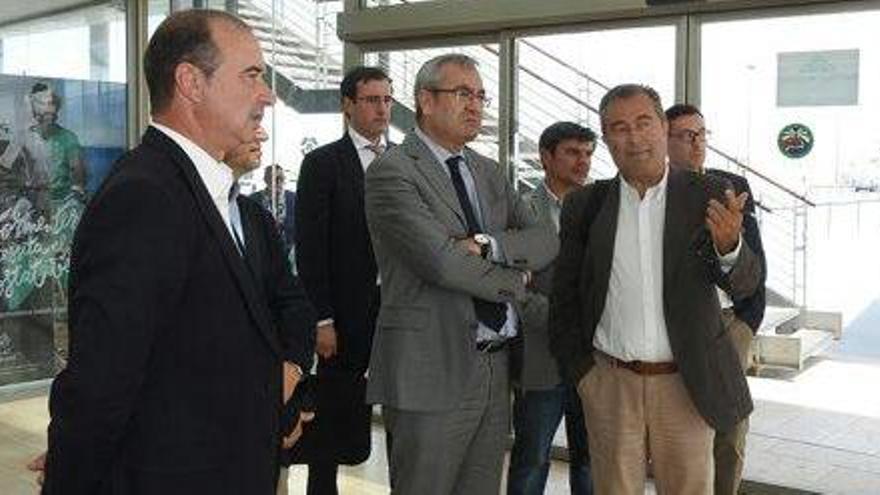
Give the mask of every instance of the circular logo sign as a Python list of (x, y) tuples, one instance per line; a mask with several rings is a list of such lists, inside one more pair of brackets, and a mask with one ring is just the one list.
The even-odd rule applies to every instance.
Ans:
[(785, 126), (779, 133), (777, 141), (778, 147), (782, 154), (789, 158), (797, 159), (806, 156), (812, 149), (814, 142), (814, 137), (812, 131), (805, 125), (797, 123), (793, 123)]

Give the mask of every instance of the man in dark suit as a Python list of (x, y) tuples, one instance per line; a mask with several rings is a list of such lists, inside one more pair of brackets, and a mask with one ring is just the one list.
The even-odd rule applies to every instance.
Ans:
[(382, 154), (387, 144), (384, 135), (388, 128), (392, 98), (391, 80), (383, 70), (372, 67), (355, 67), (344, 76), (340, 89), (347, 130), (340, 140), (318, 148), (305, 156), (298, 179), (296, 211), (296, 256), (298, 273), (318, 315), (316, 350), (318, 357), (318, 414), (311, 428), (321, 452), (310, 452), (308, 490), (309, 495), (336, 495), (337, 464), (357, 464), (369, 457), (371, 408), (364, 401), (365, 379), (380, 296), (376, 264), (364, 213), (364, 172), (377, 157)]
[(285, 253), (289, 254), (294, 245), (295, 239), (295, 211), (296, 193), (285, 188), (285, 174), (283, 168), (277, 164), (266, 166), (263, 173), (265, 188), (251, 195), (254, 200), (273, 215), (285, 248)]
[(542, 224), (515, 191), (496, 162), (465, 147), (478, 136), (482, 123), (482, 111), (488, 100), (474, 60), (461, 54), (447, 54), (428, 60), (417, 73), (415, 87), (417, 127), (406, 135), (404, 142), (383, 155), (366, 173), (366, 213), (382, 279), (382, 302), (370, 364), (368, 401), (382, 404), (384, 423), (394, 438), (389, 462), (393, 494), (483, 495), (498, 494), (509, 421), (508, 345), (518, 335), (518, 319), (512, 303), (523, 301), (529, 271), (546, 267), (556, 254), (559, 242), (551, 226)]
[(144, 56), (145, 74), (150, 93), (153, 122), (140, 144), (117, 162), (80, 221), (72, 248), (70, 290), (70, 360), (52, 385), (44, 494), (274, 494), (281, 443), (280, 408), (294, 390), (302, 368), (309, 365), (308, 326), (313, 319), (306, 296), (293, 285), (268, 242), (258, 250), (268, 258), (256, 265), (247, 256), (248, 239), (256, 249), (266, 233), (249, 236), (236, 220), (238, 210), (231, 201), (233, 170), (220, 161), (239, 145), (253, 139), (265, 108), (275, 101), (262, 76), (265, 68), (258, 42), (245, 23), (221, 11), (193, 10), (172, 14), (156, 29)]
[[(743, 213), (743, 239), (761, 261), (762, 275), (760, 282), (752, 293), (736, 299), (719, 288), (719, 301), (722, 307), (722, 317), (727, 333), (732, 340), (744, 370), (748, 369), (752, 360), (751, 347), (753, 336), (759, 328), (765, 311), (765, 296), (766, 262), (757, 221), (755, 217), (755, 207), (748, 181), (744, 177), (722, 170), (704, 168), (708, 134), (702, 113), (696, 106), (687, 104), (676, 104), (665, 111), (669, 125), (668, 138), (668, 153), (670, 166), (687, 170), (700, 174), (705, 173), (729, 181), (733, 186), (736, 194), (748, 193), (748, 198)], [(715, 473), (715, 495), (734, 495), (738, 493), (744, 465), (745, 444), (748, 427), (748, 416), (729, 430), (716, 430), (714, 445)]]
[[(515, 377), (513, 414), (514, 442), (511, 452), (507, 495), (540, 495), (544, 493), (550, 466), (550, 455), (553, 439), (564, 415), (569, 459), (569, 484), (572, 495), (589, 495), (593, 493), (586, 433), (581, 403), (573, 383), (561, 380), (555, 360), (550, 353), (548, 334), (548, 299), (551, 290), (553, 264), (535, 274), (521, 313), (522, 333), (520, 376)], [(565, 196), (586, 184), (596, 143), (596, 135), (591, 130), (573, 122), (556, 122), (543, 131), (539, 140), (540, 159), (545, 173), (544, 180), (525, 198), (541, 221), (558, 231), (561, 206)]]
[(722, 326), (716, 286), (724, 288), (736, 299), (753, 292), (760, 279), (761, 265), (749, 246), (740, 237), (745, 194), (735, 196), (729, 185), (716, 178), (668, 168), (667, 161), (667, 124), (659, 96), (652, 88), (630, 84), (612, 88), (599, 103), (603, 138), (620, 173), (614, 179), (597, 182), (567, 196), (561, 216), (561, 247), (557, 260), (550, 312), (551, 349), (567, 376), (577, 383), (586, 418), (594, 483), (597, 493), (641, 493), (644, 489), (647, 457), (651, 459), (658, 492), (700, 495), (712, 492), (712, 461), (713, 429), (726, 430), (742, 420), (754, 407), (736, 351)]

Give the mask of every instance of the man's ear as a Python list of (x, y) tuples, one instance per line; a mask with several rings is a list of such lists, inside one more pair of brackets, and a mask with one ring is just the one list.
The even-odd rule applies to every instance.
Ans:
[(203, 71), (194, 65), (187, 62), (182, 62), (176, 66), (174, 74), (175, 86), (175, 91), (184, 97), (188, 101), (192, 103), (200, 103), (204, 98), (205, 83), (207, 79)]

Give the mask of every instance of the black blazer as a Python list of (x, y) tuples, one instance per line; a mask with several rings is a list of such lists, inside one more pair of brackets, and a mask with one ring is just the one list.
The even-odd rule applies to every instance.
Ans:
[(748, 181), (742, 176), (718, 169), (706, 169), (706, 173), (728, 180), (732, 184), (737, 195), (745, 192), (749, 195), (745, 209), (743, 221), (743, 239), (759, 259), (761, 266), (761, 278), (754, 292), (739, 299), (734, 299), (734, 312), (737, 318), (748, 324), (754, 334), (759, 329), (765, 312), (766, 302), (766, 291), (765, 286), (767, 274), (767, 266), (760, 233), (755, 213), (755, 205)]
[(303, 160), (297, 185), (296, 218), (296, 258), (298, 274), (317, 312), (318, 320), (333, 318), (337, 336), (338, 355), (328, 361), (320, 360), (320, 365), (347, 369), (362, 373), (367, 368), (379, 302), (379, 291), (376, 285), (377, 267), (365, 218), (364, 201), (364, 171), (353, 143), (347, 133), (339, 140), (320, 147), (307, 154)]
[[(305, 358), (311, 351), (296, 344), (301, 339), (286, 334), (298, 328), (278, 328), (262, 289), (237, 251), (225, 225), (189, 158), (168, 136), (150, 127), (139, 145), (120, 159), (89, 205), (77, 229), (72, 247), (69, 292), (70, 360), (52, 384), (46, 477), (43, 494), (175, 494), (210, 493), (243, 495), (274, 494), (278, 468), (282, 359), (291, 359), (306, 367)], [(310, 320), (302, 294), (288, 296), (287, 316), (303, 311), (304, 320)]]
[[(735, 299), (753, 292), (759, 279), (760, 265), (747, 243), (743, 245), (736, 265), (727, 275), (722, 273), (704, 227), (706, 206), (710, 193), (726, 188), (715, 177), (671, 169), (668, 176), (663, 251), (663, 306), (671, 348), (685, 385), (697, 409), (711, 427), (722, 430), (728, 429), (750, 413), (753, 407), (746, 380), (731, 340), (725, 335), (715, 285), (726, 287)], [(602, 186), (595, 184), (567, 195), (561, 217), (561, 246), (554, 275), (554, 286), (550, 301), (549, 322), (551, 350), (569, 379), (577, 383), (593, 366), (593, 337), (605, 305), (611, 269), (620, 199), (618, 178), (604, 181), (607, 192), (601, 202), (591, 201), (591, 195)]]

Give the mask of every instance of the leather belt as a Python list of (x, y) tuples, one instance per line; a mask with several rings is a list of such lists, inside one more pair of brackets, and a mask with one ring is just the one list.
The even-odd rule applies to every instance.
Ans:
[(509, 339), (489, 339), (477, 342), (476, 346), (477, 352), (490, 353), (494, 353), (502, 350), (506, 348)]
[(678, 372), (678, 365), (674, 362), (650, 362), (637, 360), (631, 361), (624, 361), (599, 351), (596, 352), (603, 358), (613, 367), (626, 369), (640, 375), (657, 375), (672, 374)]

